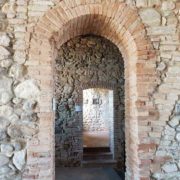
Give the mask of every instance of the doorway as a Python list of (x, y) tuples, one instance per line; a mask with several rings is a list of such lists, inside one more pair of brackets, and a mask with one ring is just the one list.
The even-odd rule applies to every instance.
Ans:
[(98, 166), (103, 166), (108, 164), (113, 160), (114, 156), (114, 123), (113, 96), (113, 90), (100, 88), (89, 88), (91, 89), (87, 89), (83, 90), (83, 165), (95, 166), (100, 165)]
[(89, 147), (89, 148), (102, 147), (110, 147), (113, 142), (111, 140), (111, 134), (113, 134), (113, 90), (98, 88), (93, 88), (89, 89), (83, 90), (83, 146), (84, 148)]

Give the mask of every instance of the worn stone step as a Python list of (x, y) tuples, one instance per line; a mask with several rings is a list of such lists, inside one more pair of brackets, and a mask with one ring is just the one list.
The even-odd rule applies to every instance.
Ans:
[(98, 153), (106, 152), (110, 152), (110, 148), (108, 147), (84, 147), (83, 150), (84, 153), (97, 153), (100, 152)]
[(116, 162), (118, 161), (114, 160), (85, 160), (87, 161), (83, 160), (82, 163), (82, 167), (112, 167), (112, 168), (116, 166)]
[(113, 157), (112, 153), (108, 152), (102, 152), (104, 153), (100, 152), (96, 152), (98, 153), (84, 153), (83, 155), (83, 159), (86, 160), (109, 160), (113, 159)]

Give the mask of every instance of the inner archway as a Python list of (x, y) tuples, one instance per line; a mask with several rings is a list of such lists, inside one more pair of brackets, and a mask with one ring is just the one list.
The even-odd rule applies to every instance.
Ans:
[(93, 149), (98, 148), (110, 148), (112, 153), (113, 152), (114, 140), (114, 134), (113, 136), (114, 128), (113, 123), (114, 119), (113, 90), (111, 90), (103, 88), (89, 88), (91, 89), (87, 89), (83, 90), (83, 148), (85, 149), (89, 148)]
[[(104, 118), (107, 121), (111, 120), (109, 128), (109, 140), (112, 157), (110, 160), (115, 160), (113, 166), (123, 170), (125, 169), (125, 136), (124, 131), (125, 127), (124, 105), (124, 61), (117, 47), (113, 43), (106, 39), (99, 36), (89, 35), (76, 37), (70, 40), (66, 43), (62, 45), (58, 51), (58, 55), (56, 59), (54, 76), (55, 82), (55, 94), (57, 106), (55, 121), (55, 136), (56, 144), (55, 153), (56, 167), (66, 167), (83, 166), (83, 129), (86, 129), (87, 123), (83, 125), (83, 115), (82, 110), (83, 106), (83, 102), (88, 101), (90, 97), (88, 93), (86, 93), (86, 98), (83, 97), (84, 92), (90, 89), (95, 89), (97, 91), (106, 93), (100, 98), (104, 100), (108, 92), (109, 96), (108, 102), (111, 102), (112, 107), (108, 107), (104, 110)], [(97, 126), (102, 129), (105, 128), (101, 120), (100, 124), (93, 122), (94, 126), (93, 128), (98, 129)], [(105, 112), (109, 111), (108, 115), (105, 113)], [(112, 116), (107, 118), (107, 115)], [(84, 108), (83, 112), (86, 112)], [(94, 100), (95, 103), (96, 98)]]

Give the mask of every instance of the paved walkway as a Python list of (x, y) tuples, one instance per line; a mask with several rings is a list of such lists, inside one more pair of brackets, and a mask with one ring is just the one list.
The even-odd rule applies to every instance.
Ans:
[(111, 168), (56, 168), (56, 180), (122, 180), (115, 171)]

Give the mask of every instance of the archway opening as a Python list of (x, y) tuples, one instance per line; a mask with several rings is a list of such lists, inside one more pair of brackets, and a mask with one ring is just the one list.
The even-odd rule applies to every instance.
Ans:
[[(104, 138), (105, 147), (109, 148), (111, 153), (111, 160), (114, 160), (113, 163), (108, 161), (101, 163), (102, 167), (108, 163), (111, 167), (116, 167), (124, 171), (125, 167), (125, 140), (124, 123), (125, 125), (124, 116), (124, 63), (121, 55), (117, 47), (113, 43), (106, 39), (98, 36), (90, 35), (80, 36), (70, 40), (61, 46), (59, 50), (55, 65), (55, 94), (57, 106), (55, 121), (55, 155), (56, 167), (74, 167), (83, 166), (85, 167), (88, 162), (84, 163), (84, 158), (83, 147), (92, 145), (93, 141), (85, 141), (88, 135), (98, 135), (99, 138)], [(92, 104), (95, 113), (95, 117), (89, 127), (85, 117), (88, 113), (89, 116), (92, 113), (90, 104)], [(101, 133), (94, 131), (95, 133), (84, 131), (88, 129), (95, 130), (101, 129)], [(102, 115), (98, 117), (101, 107), (103, 110)], [(94, 166), (96, 164), (88, 164), (88, 167)], [(100, 146), (94, 142), (93, 146)], [(96, 120), (100, 117), (101, 121)], [(102, 107), (98, 106), (102, 103)], [(105, 121), (101, 119), (106, 119), (106, 124)], [(104, 145), (102, 141), (102, 146)]]

